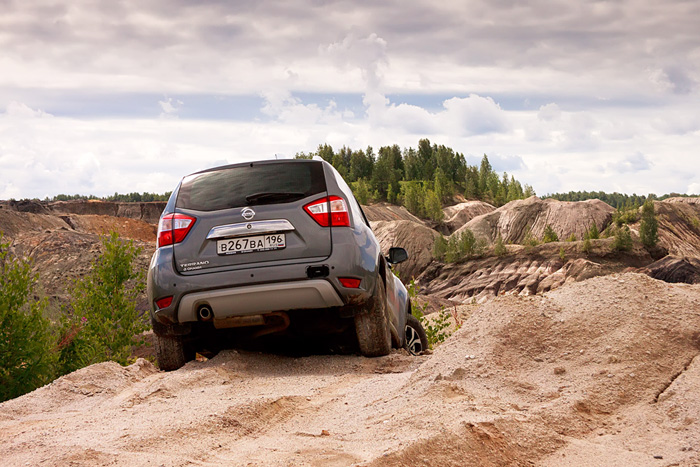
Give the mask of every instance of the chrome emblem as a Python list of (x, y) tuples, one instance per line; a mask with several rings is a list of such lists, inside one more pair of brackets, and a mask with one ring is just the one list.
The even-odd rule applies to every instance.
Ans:
[(255, 213), (253, 209), (248, 207), (242, 210), (242, 216), (247, 220), (251, 220), (255, 215)]

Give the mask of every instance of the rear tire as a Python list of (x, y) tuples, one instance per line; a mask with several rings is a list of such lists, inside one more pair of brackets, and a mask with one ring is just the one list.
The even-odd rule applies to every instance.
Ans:
[(409, 314), (407, 318), (405, 333), (405, 337), (404, 348), (412, 355), (419, 355), (424, 351), (428, 349), (429, 345), (426, 333), (420, 321), (414, 316)]
[(391, 334), (386, 311), (386, 298), (385, 287), (380, 277), (378, 277), (374, 295), (368, 308), (355, 316), (355, 327), (361, 354), (366, 357), (375, 357), (387, 355), (391, 352)]
[(192, 357), (189, 352), (182, 336), (161, 336), (155, 333), (155, 345), (158, 364), (159, 368), (164, 371), (171, 371), (179, 369), (187, 363)]

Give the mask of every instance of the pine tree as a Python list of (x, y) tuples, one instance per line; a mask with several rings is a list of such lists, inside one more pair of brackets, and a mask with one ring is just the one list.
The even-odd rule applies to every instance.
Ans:
[(658, 241), (658, 221), (655, 213), (654, 202), (649, 198), (643, 205), (639, 233), (642, 243), (645, 247), (650, 248), (656, 245)]

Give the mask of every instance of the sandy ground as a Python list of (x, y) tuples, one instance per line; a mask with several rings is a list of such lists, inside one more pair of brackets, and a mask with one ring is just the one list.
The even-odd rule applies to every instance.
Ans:
[(176, 372), (162, 373), (143, 358), (127, 368), (108, 362), (79, 370), (29, 394), (0, 405), (0, 465), (13, 466), (147, 465), (152, 466), (287, 466), (405, 465), (682, 466), (700, 465), (700, 285), (670, 285), (637, 273), (592, 278), (535, 297), (503, 296), (478, 307), (463, 307), (464, 326), (429, 356), (412, 357), (398, 350), (386, 357), (371, 359), (355, 356), (319, 355), (300, 357), (228, 350), (205, 362), (191, 362)]

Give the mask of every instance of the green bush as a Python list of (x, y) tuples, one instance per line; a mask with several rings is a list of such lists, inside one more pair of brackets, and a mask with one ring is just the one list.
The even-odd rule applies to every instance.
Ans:
[(637, 205), (623, 209), (619, 208), (613, 215), (613, 221), (618, 228), (622, 226), (622, 225), (635, 223), (639, 217), (638, 209), (638, 205)]
[(559, 241), (559, 240), (558, 236), (554, 230), (551, 226), (552, 225), (547, 224), (544, 230), (543, 235), (543, 243), (548, 243), (555, 242)]
[(433, 257), (439, 261), (444, 261), (445, 259), (448, 246), (448, 242), (446, 238), (441, 234), (435, 238), (433, 249)]
[(658, 242), (658, 221), (655, 213), (654, 202), (650, 199), (643, 204), (639, 232), (640, 238), (643, 245), (648, 248), (655, 246)]
[(446, 262), (450, 263), (459, 261), (465, 258), (469, 258), (482, 256), (486, 249), (487, 245), (486, 241), (480, 238), (478, 240), (470, 229), (466, 229), (459, 233), (453, 233), (446, 241), (444, 238), (436, 240), (433, 250), (434, 256), (439, 259), (437, 254), (444, 252), (443, 257)]
[(582, 252), (587, 254), (591, 252), (592, 250), (592, 245), (590, 237), (586, 237), (581, 247)]
[(505, 245), (504, 244), (501, 234), (499, 233), (495, 241), (494, 246), (494, 254), (497, 256), (503, 256), (507, 254), (507, 249)]
[(631, 249), (633, 244), (629, 227), (626, 225), (624, 225), (615, 229), (614, 238), (612, 245), (612, 249), (616, 251), (627, 251)]
[(573, 233), (565, 240), (568, 242), (575, 242), (577, 239), (575, 233)]
[(565, 249), (562, 247), (560, 247), (559, 252), (559, 256), (562, 262), (566, 262), (566, 258), (567, 260)]
[(128, 363), (132, 346), (138, 344), (137, 336), (148, 328), (146, 316), (140, 316), (135, 306), (137, 296), (144, 287), (143, 272), (135, 270), (133, 262), (141, 251), (130, 242), (120, 240), (116, 232), (112, 233), (103, 239), (104, 252), (93, 264), (90, 273), (75, 282), (71, 303), (72, 312), (63, 322), (63, 336), (60, 346), (60, 372), (66, 373), (93, 363), (112, 360), (124, 365)]
[(354, 194), (359, 204), (365, 205), (371, 201), (371, 195), (372, 195), (370, 183), (365, 178), (361, 178), (356, 181), (351, 183), (351, 187)]
[(600, 234), (596, 224), (594, 222), (589, 229), (583, 239), (587, 238), (591, 239), (591, 240), (600, 238)]
[(432, 190), (428, 189), (424, 191), (424, 211), (427, 217), (432, 220), (436, 222), (441, 222), (444, 218), (444, 213), (442, 209), (441, 201), (438, 194)]
[(446, 310), (443, 305), (435, 318), (428, 320), (425, 315), (428, 304), (427, 302), (421, 304), (416, 300), (420, 287), (416, 284), (413, 278), (407, 288), (412, 305), (412, 313), (421, 323), (424, 327), (430, 348), (433, 349), (435, 345), (444, 342), (452, 333), (449, 329), (451, 316), (455, 319), (457, 330), (462, 325), (455, 314), (454, 317), (450, 312)]
[(22, 395), (51, 381), (55, 375), (55, 340), (51, 330), (51, 323), (42, 315), (46, 302), (32, 298), (36, 277), (31, 271), (31, 263), (27, 260), (15, 258), (9, 251), (9, 244), (2, 242), (2, 234), (0, 234), (0, 402)]

